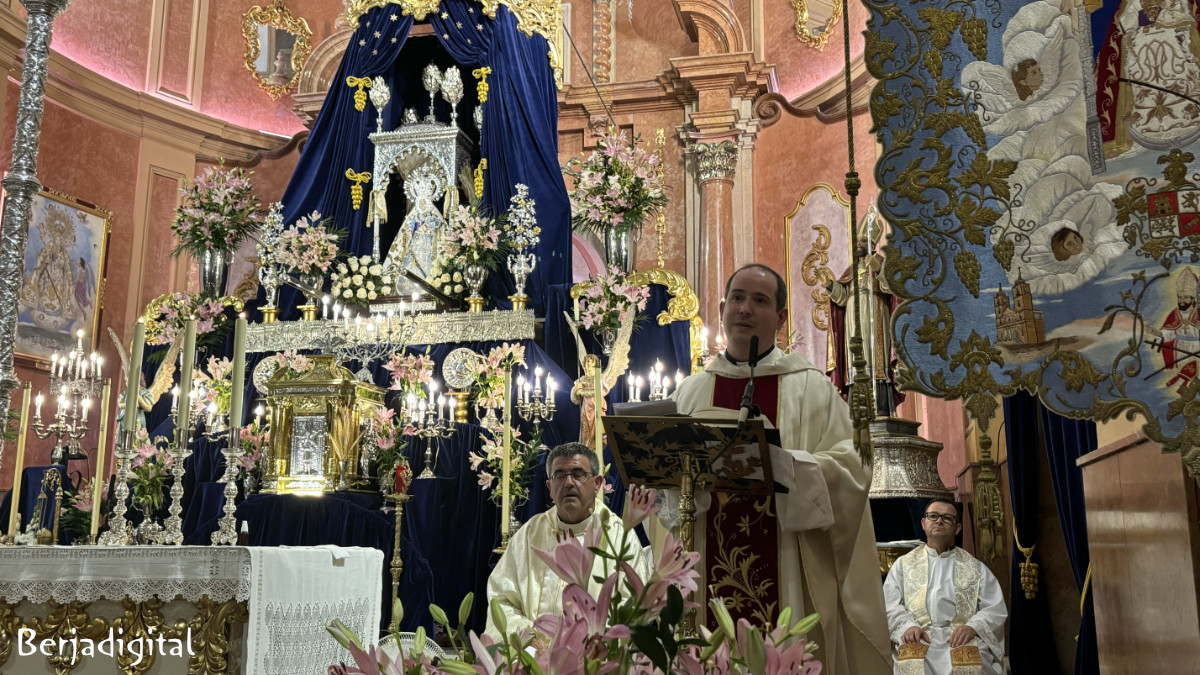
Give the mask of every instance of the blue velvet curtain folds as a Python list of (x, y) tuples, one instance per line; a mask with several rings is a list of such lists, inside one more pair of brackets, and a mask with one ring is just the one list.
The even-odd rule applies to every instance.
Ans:
[(1096, 423), (1086, 420), (1072, 420), (1056, 414), (1040, 405), (1039, 421), (1046, 447), (1050, 476), (1067, 549), (1077, 587), (1084, 596), (1076, 647), (1074, 675), (1097, 675), (1099, 671), (1094, 610), (1087, 576), (1090, 565), (1086, 513), (1081, 469), (1076, 464), (1077, 458), (1097, 448)]
[[(1089, 561), (1086, 518), (1081, 471), (1075, 464), (1077, 458), (1096, 448), (1095, 423), (1067, 419), (1045, 408), (1033, 397), (1023, 392), (1004, 399), (1005, 430), (1008, 447), (1010, 489), (1017, 537), (1025, 548), (1039, 543), (1041, 537), (1059, 537), (1059, 532), (1038, 532), (1041, 481), (1040, 454), (1044, 450), (1056, 505), (1073, 573), (1078, 587), (1083, 594)], [(1011, 575), (1009, 638), (1012, 673), (1056, 672), (1059, 668), (1054, 642), (1044, 638), (1052, 633), (1044, 570), (1039, 572), (1038, 594), (1033, 600), (1026, 599), (1020, 583), (1019, 563), (1026, 558), (1014, 545)], [(1083, 604), (1077, 641), (1074, 672), (1078, 675), (1093, 675), (1099, 672), (1092, 604), (1089, 592)], [(1036, 550), (1032, 561), (1042, 564)]]

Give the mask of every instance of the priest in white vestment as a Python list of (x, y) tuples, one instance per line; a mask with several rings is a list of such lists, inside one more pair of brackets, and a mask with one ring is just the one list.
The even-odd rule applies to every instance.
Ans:
[[(867, 675), (891, 672), (885, 612), (868, 493), (872, 472), (853, 447), (848, 407), (823, 373), (798, 354), (785, 354), (773, 344), (787, 317), (787, 284), (776, 272), (763, 265), (746, 265), (729, 278), (720, 312), (728, 347), (701, 372), (684, 380), (675, 394), (680, 412), (694, 417), (735, 417), (748, 379), (751, 337), (763, 346), (756, 367), (754, 401), (769, 424), (779, 428), (783, 450), (774, 449), (772, 459), (774, 480), (789, 490), (775, 495), (774, 510), (757, 503), (736, 513), (737, 499), (714, 498), (707, 515), (704, 546), (705, 583), (748, 619), (773, 621), (783, 607), (792, 607), (793, 617), (820, 612), (820, 625), (807, 637), (820, 645), (816, 655), (824, 664), (823, 672), (833, 675)], [(754, 560), (736, 558), (744, 549), (753, 552)], [(758, 567), (749, 574), (734, 571), (743, 565)], [(755, 534), (766, 530), (777, 534), (766, 538)], [(750, 536), (737, 542), (738, 530)], [(753, 575), (754, 584), (737, 581)]]
[(1004, 633), (1007, 611), (1000, 586), (991, 571), (978, 560), (955, 545), (955, 537), (961, 529), (957, 507), (949, 500), (935, 499), (927, 505), (922, 524), (929, 543), (901, 557), (891, 567), (884, 585), (891, 639), (897, 646), (895, 672), (899, 675), (970, 675), (977, 673), (996, 675), (1003, 673)]
[[(519, 633), (527, 629), (533, 630), (534, 621), (544, 615), (563, 615), (562, 594), (567, 585), (533, 550), (553, 551), (561, 537), (573, 536), (580, 540), (589, 528), (605, 528), (611, 541), (619, 546), (626, 532), (621, 517), (596, 500), (604, 482), (598, 457), (592, 449), (582, 443), (572, 442), (554, 447), (546, 457), (547, 483), (554, 506), (530, 519), (512, 536), (504, 553), (489, 577), (487, 590), (488, 604), (497, 599), (505, 615), (508, 634)], [(630, 533), (632, 567), (645, 577), (646, 567), (642, 547), (636, 536)], [(602, 584), (595, 581), (595, 577), (605, 578), (604, 557), (596, 556), (588, 589), (593, 598), (599, 594)], [(497, 643), (502, 637), (488, 612), (486, 631)], [(543, 646), (544, 636), (535, 635), (534, 645)]]

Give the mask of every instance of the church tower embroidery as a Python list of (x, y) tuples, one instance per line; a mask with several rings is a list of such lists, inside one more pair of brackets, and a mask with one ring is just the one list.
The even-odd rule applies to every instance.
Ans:
[(1014, 285), (1011, 299), (1001, 286), (994, 299), (996, 328), (998, 336), (998, 342), (1026, 344), (1037, 344), (1045, 342), (1043, 313), (1034, 309), (1029, 285), (1019, 273)]

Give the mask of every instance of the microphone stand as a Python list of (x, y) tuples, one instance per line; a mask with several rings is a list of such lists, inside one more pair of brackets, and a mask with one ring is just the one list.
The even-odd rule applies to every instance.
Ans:
[(754, 373), (759, 357), (758, 346), (759, 342), (757, 336), (752, 336), (748, 364), (750, 371), (750, 376), (745, 388), (740, 408), (738, 423), (734, 433), (716, 455), (710, 457), (707, 463), (707, 470), (702, 476), (712, 476), (712, 468), (716, 461), (729, 450), (745, 428), (747, 421), (761, 415), (761, 408), (753, 403), (754, 387)]

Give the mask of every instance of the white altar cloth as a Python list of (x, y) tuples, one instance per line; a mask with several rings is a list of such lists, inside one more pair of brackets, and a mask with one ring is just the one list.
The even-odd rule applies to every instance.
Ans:
[[(0, 598), (15, 606), (24, 598), (32, 603), (109, 600), (118, 602), (125, 597), (142, 602), (156, 595), (165, 602), (179, 596), (191, 603), (205, 595), (217, 603), (233, 599), (247, 602), (249, 616), (241, 668), (231, 667), (231, 671), (255, 675), (324, 674), (329, 665), (351, 659), (324, 628), (335, 617), (372, 643), (379, 627), (382, 599), (383, 552), (373, 548), (309, 547), (219, 547), (215, 546), (153, 547), (0, 547)], [(96, 655), (83, 660), (105, 660)]]

